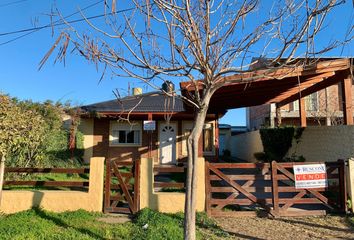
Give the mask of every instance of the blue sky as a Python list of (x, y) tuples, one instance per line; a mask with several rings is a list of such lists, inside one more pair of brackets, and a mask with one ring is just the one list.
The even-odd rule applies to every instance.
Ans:
[[(47, 25), (50, 21), (49, 14), (55, 1), (47, 0), (2, 0), (0, 4), (0, 63), (1, 68), (0, 75), (0, 92), (22, 99), (30, 99), (37, 101), (51, 100), (64, 102), (69, 100), (78, 105), (102, 101), (114, 98), (112, 90), (116, 88), (127, 89), (128, 81), (118, 81), (107, 76), (100, 84), (98, 81), (101, 75), (96, 69), (94, 65), (87, 62), (81, 57), (69, 54), (64, 67), (61, 63), (53, 65), (52, 59), (38, 72), (38, 64), (42, 58), (52, 45), (57, 35), (57, 31), (52, 38), (51, 28), (44, 29), (7, 44), (2, 44), (22, 34), (1, 36), (1, 33), (38, 26)], [(343, 23), (342, 19), (349, 19), (353, 14), (353, 7), (351, 1), (347, 1), (346, 6), (338, 10), (329, 19), (333, 25), (328, 29), (332, 35), (343, 34), (348, 26), (347, 22)], [(64, 16), (76, 11), (79, 5), (82, 8), (99, 1), (95, 0), (87, 0), (83, 1), (75, 0), (56, 1), (56, 6)], [(220, 122), (234, 125), (245, 125), (245, 109), (237, 109), (229, 112)], [(87, 16), (94, 15), (102, 13), (103, 5), (99, 4), (85, 12)], [(341, 54), (348, 56), (353, 56), (353, 44)], [(131, 81), (131, 87), (141, 86)], [(117, 9), (124, 8), (124, 4), (118, 4)], [(81, 18), (77, 14), (70, 19)], [(332, 55), (341, 55), (339, 50)], [(332, 36), (327, 34), (328, 38)]]

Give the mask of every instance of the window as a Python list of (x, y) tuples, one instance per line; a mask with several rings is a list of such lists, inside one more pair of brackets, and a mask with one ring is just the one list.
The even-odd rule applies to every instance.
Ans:
[[(214, 124), (212, 123), (208, 123), (204, 125), (204, 126), (201, 138), (203, 149), (204, 154), (207, 155), (211, 155), (215, 154), (214, 137)], [(182, 128), (183, 133), (182, 152), (183, 155), (187, 155), (187, 140), (191, 132), (191, 131), (193, 124), (192, 122), (184, 122)]]
[(305, 98), (306, 110), (309, 111), (317, 111), (318, 109), (318, 96), (317, 92), (316, 92), (309, 95)]
[[(317, 111), (318, 109), (318, 96), (317, 92), (313, 93), (312, 94), (305, 97), (305, 105), (306, 111)], [(292, 102), (292, 104), (290, 104), (290, 111), (299, 111), (299, 100), (295, 100), (297, 101)]]
[(131, 124), (127, 123), (121, 123), (113, 121), (111, 123), (110, 142), (110, 146), (122, 146), (141, 145), (141, 123), (136, 122)]
[(213, 150), (213, 129), (212, 124), (206, 124), (204, 125), (203, 134), (203, 152), (212, 152)]
[(290, 109), (292, 111), (299, 111), (299, 100), (295, 100), (297, 101), (292, 102)]

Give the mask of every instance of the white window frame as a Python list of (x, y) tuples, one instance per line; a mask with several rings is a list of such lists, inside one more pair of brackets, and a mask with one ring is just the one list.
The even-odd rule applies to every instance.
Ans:
[[(137, 147), (142, 146), (142, 122), (140, 121), (128, 123), (129, 122), (124, 122), (110, 121), (109, 138), (109, 146), (112, 147)], [(113, 131), (138, 131), (139, 137), (139, 142), (135, 143), (125, 143), (113, 142), (117, 139), (113, 136)]]

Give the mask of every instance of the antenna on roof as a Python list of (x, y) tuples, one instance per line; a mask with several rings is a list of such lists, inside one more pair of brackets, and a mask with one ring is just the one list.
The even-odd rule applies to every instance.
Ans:
[(128, 82), (128, 89), (127, 93), (128, 91), (128, 96), (132, 95), (131, 94), (131, 89), (130, 82)]

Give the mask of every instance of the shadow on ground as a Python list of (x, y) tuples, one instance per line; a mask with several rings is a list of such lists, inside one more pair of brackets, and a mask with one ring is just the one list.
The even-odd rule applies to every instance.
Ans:
[(67, 228), (71, 228), (83, 234), (88, 235), (96, 239), (97, 239), (101, 240), (106, 239), (101, 236), (89, 230), (84, 228), (80, 228), (69, 225), (59, 218), (52, 216), (48, 214), (44, 211), (39, 208), (34, 208), (35, 211), (38, 216), (44, 219), (52, 222), (58, 226), (60, 227)]

